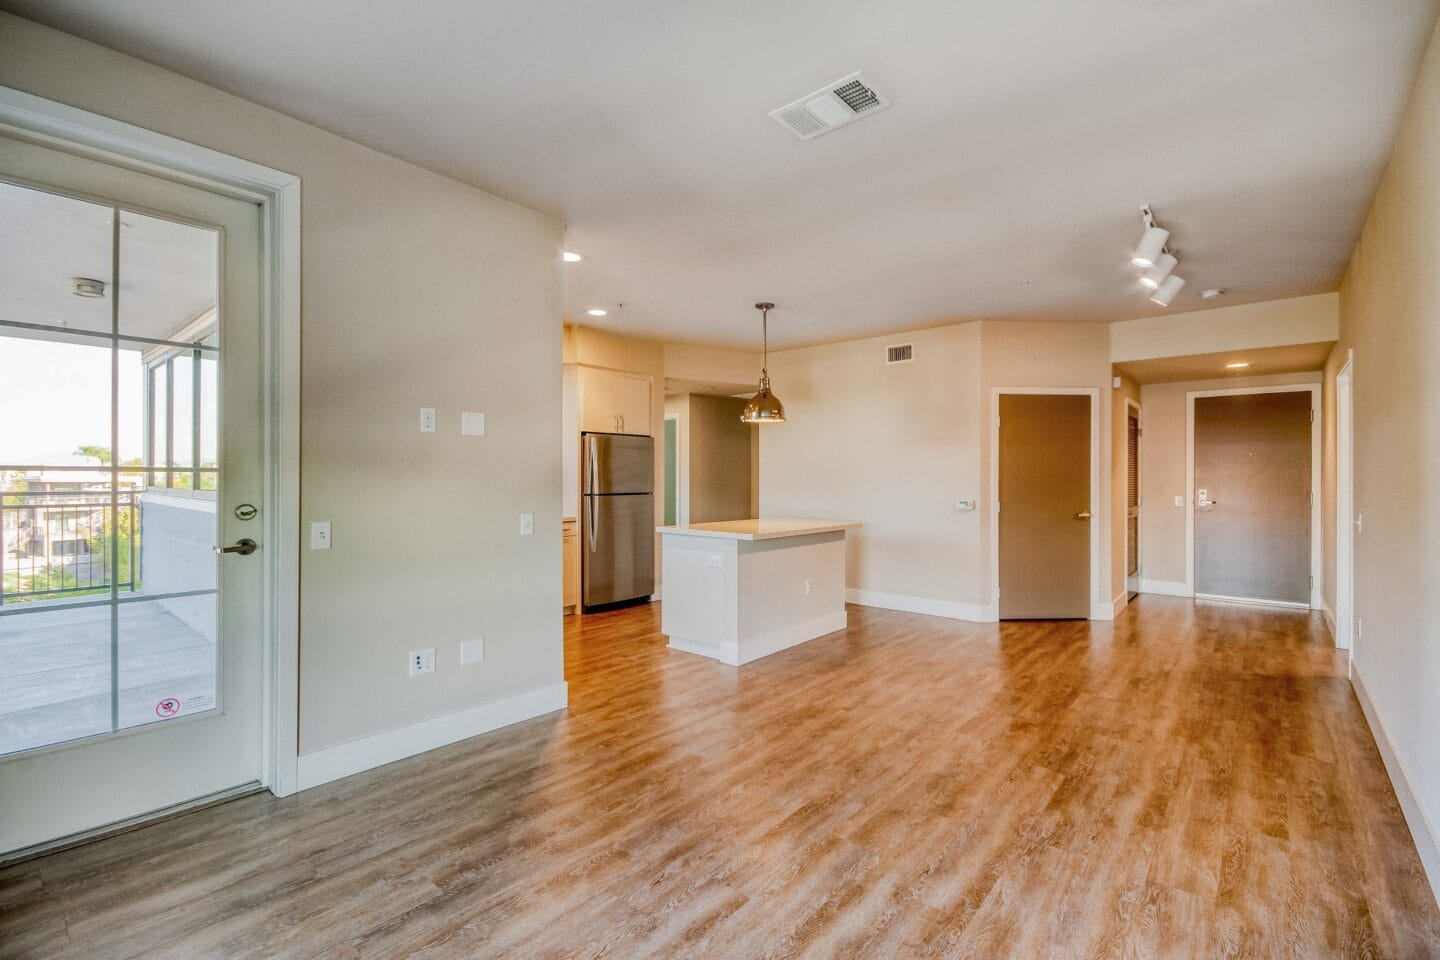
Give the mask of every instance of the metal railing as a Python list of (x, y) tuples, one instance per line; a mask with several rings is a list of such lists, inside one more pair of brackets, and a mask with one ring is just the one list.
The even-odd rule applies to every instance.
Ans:
[(138, 500), (139, 490), (124, 486), (113, 490), (109, 484), (87, 482), (82, 490), (4, 490), (0, 505), (0, 604), (110, 591), (113, 586), (122, 591), (134, 591), (137, 586), (140, 529)]

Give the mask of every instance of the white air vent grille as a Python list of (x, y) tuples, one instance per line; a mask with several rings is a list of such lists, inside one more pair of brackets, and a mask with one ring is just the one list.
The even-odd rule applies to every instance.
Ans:
[(838, 128), (890, 105), (889, 99), (877, 91), (861, 73), (856, 72), (776, 110), (768, 114), (799, 139), (804, 141)]
[(897, 364), (913, 362), (913, 343), (886, 346), (886, 364)]

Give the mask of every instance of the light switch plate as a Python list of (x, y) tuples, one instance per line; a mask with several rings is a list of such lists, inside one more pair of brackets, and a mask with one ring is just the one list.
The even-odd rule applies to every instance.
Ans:
[(436, 432), (436, 411), (434, 408), (422, 407), (420, 410), (420, 431), (423, 433), (432, 433)]
[(1174, 507), (1184, 507), (1184, 500), (1183, 496), (1174, 496)]
[(460, 649), (460, 664), (467, 665), (483, 661), (484, 655), (484, 638), (476, 638), (471, 640), (462, 641)]
[(310, 549), (315, 550), (329, 550), (332, 544), (331, 533), (331, 523), (327, 521), (317, 521), (310, 524)]
[(461, 434), (467, 436), (483, 436), (485, 432), (485, 414), (477, 412), (466, 411), (461, 414)]
[(520, 516), (520, 535), (525, 536), (533, 535), (534, 531), (534, 517), (532, 513), (522, 513)]

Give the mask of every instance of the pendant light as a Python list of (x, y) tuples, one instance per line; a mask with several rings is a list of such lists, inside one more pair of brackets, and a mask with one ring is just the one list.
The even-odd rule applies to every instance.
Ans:
[(745, 406), (740, 419), (743, 423), (759, 424), (784, 422), (786, 418), (783, 405), (771, 391), (768, 373), (768, 311), (774, 308), (775, 304), (768, 302), (755, 303), (755, 308), (762, 312), (762, 373), (759, 383), (759, 389)]

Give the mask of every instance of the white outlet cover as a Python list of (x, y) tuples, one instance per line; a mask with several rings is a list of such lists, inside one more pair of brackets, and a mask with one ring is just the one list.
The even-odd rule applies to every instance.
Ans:
[(462, 641), (460, 649), (460, 661), (463, 666), (483, 661), (484, 655), (484, 638), (477, 638), (470, 640)]
[(420, 431), (423, 433), (432, 433), (436, 432), (436, 410), (433, 408), (422, 407), (420, 410)]
[(435, 672), (435, 648), (431, 647), (420, 650), (411, 651), (409, 655), (409, 675), (413, 676)]
[(519, 522), (520, 532), (521, 536), (529, 536), (534, 534), (534, 515), (531, 513), (521, 513)]
[(485, 432), (485, 414), (477, 412), (464, 411), (461, 418), (461, 434), (467, 436), (483, 436)]

